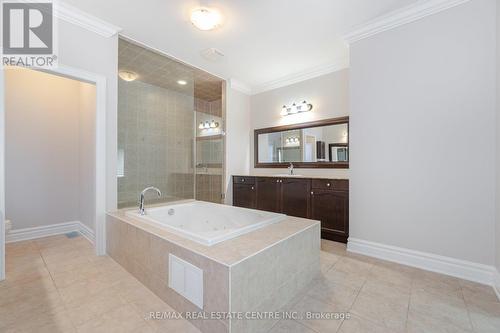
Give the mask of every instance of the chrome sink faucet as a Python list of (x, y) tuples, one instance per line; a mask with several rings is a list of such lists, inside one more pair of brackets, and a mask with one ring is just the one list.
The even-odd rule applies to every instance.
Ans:
[(294, 175), (294, 167), (293, 163), (290, 163), (289, 168), (288, 166), (289, 173), (290, 175)]
[(162, 193), (161, 192), (158, 188), (154, 187), (151, 186), (146, 188), (140, 193), (139, 204), (139, 214), (141, 215), (145, 215), (145, 210), (144, 206), (145, 196), (146, 193), (151, 190), (156, 191), (156, 192), (158, 195), (158, 197), (161, 197)]

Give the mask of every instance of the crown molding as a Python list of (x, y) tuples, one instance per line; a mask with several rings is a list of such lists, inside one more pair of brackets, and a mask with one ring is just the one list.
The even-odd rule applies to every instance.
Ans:
[(347, 43), (350, 44), (377, 34), (418, 20), (426, 17), (465, 3), (471, 0), (425, 0), (423, 1), (418, 1), (414, 4), (402, 8), (381, 16), (365, 23), (359, 26), (352, 31), (342, 36)]
[(240, 81), (234, 79), (230, 79), (230, 85), (231, 89), (238, 91), (247, 95), (251, 95), (252, 93), (252, 91), (251, 87)]
[(333, 63), (322, 66), (317, 67), (304, 71), (296, 73), (291, 74), (284, 77), (261, 84), (255, 86), (252, 90), (252, 95), (253, 95), (279, 88), (297, 83), (324, 75), (338, 71), (349, 67), (349, 58), (350, 57), (346, 56)]
[(54, 16), (67, 22), (78, 26), (107, 38), (111, 37), (119, 33), (122, 29), (105, 21), (100, 19), (81, 10), (73, 6), (67, 4), (63, 2), (59, 1), (60, 2), (54, 2), (55, 5), (54, 10)]

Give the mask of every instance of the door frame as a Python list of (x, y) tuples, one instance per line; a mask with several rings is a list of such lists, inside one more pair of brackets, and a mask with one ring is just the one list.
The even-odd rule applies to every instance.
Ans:
[[(59, 64), (58, 68), (43, 69), (44, 72), (94, 84), (96, 88), (95, 133), (95, 211), (94, 220), (95, 250), (97, 255), (105, 255), (106, 251), (105, 216), (106, 218), (106, 88), (106, 77), (102, 75), (94, 73), (81, 69)], [(0, 281), (5, 279), (5, 223), (3, 222), (5, 218), (5, 92), (4, 69), (0, 69), (0, 74), (0, 223)], [(41, 70), (36, 68), (31, 68), (35, 70)]]

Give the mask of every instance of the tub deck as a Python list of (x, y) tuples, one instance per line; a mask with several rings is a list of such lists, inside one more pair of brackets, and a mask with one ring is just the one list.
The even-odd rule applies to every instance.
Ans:
[[(211, 246), (206, 246), (170, 232), (165, 229), (126, 214), (126, 210), (121, 210), (107, 215), (106, 229), (108, 254), (158, 296), (178, 312), (185, 313), (231, 313), (274, 312), (279, 311), (318, 276), (320, 271), (320, 223), (316, 221), (293, 217), (263, 227), (245, 234)], [(169, 287), (169, 262), (170, 254), (197, 267), (203, 271), (203, 309), (199, 308)], [(187, 318), (204, 333), (219, 333), (260, 332), (267, 331), (274, 322), (269, 320), (252, 320), (229, 318)]]
[(164, 228), (159, 227), (132, 217), (125, 213), (131, 209), (122, 209), (107, 215), (129, 224), (175, 244), (227, 266), (231, 266), (257, 253), (270, 246), (286, 239), (309, 228), (320, 225), (319, 221), (312, 220), (288, 216), (284, 220), (226, 241), (210, 246), (206, 246), (170, 232)]

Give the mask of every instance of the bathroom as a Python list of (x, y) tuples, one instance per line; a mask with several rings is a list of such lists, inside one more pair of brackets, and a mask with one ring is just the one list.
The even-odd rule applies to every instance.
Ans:
[(38, 19), (40, 27), (28, 27), (30, 39), (19, 39), (26, 31), (2, 35), (3, 64), (30, 54), (13, 45), (46, 44), (48, 57), (56, 63), (39, 68), (5, 67), (0, 70), (0, 332), (185, 332), (189, 333), (292, 332), (314, 333), (331, 332), (496, 332), (500, 330), (500, 205), (496, 194), (499, 188), (499, 93), (500, 62), (498, 55), (500, 8), (494, 0), (464, 0), (296, 1), (132, 1), (62, 0), (51, 4), (2, 3), (4, 22), (14, 22), (23, 10), (30, 13), (18, 26)]

